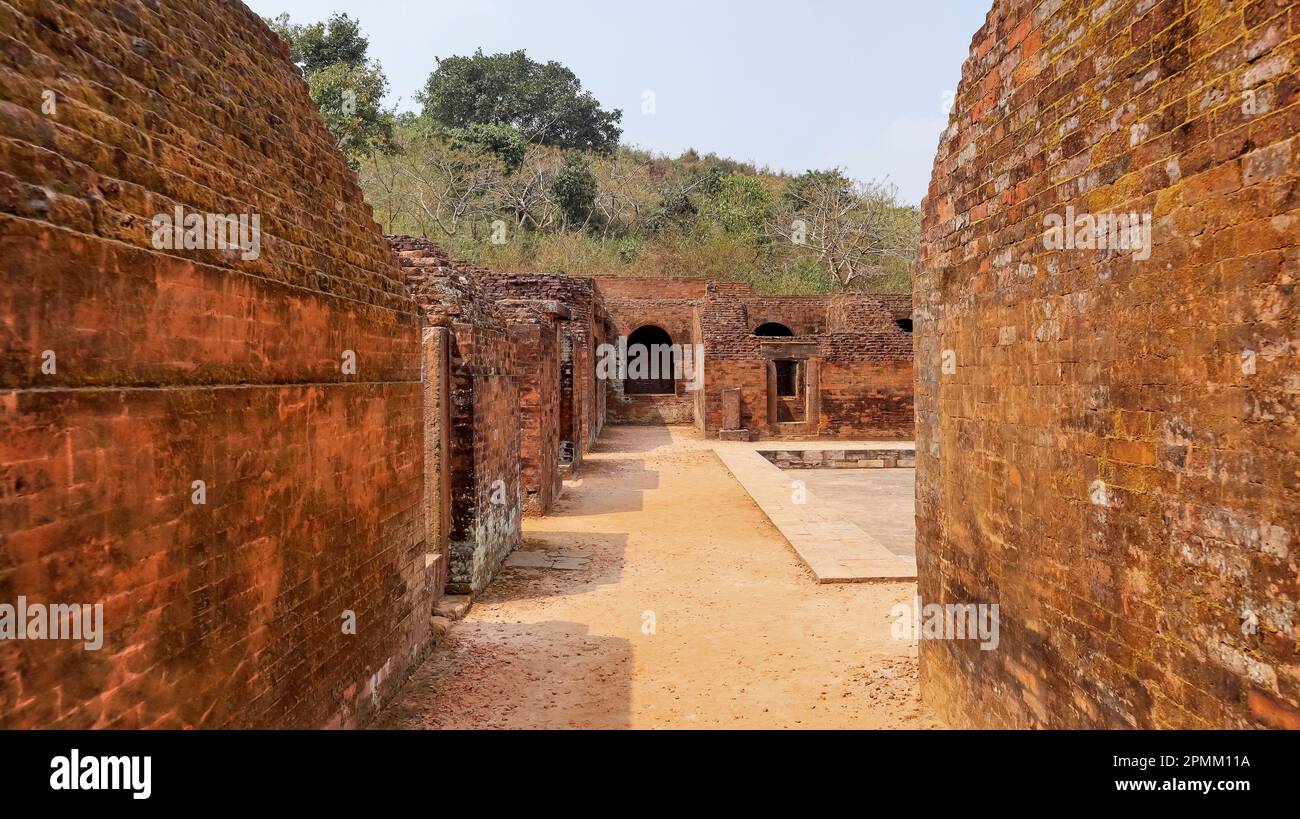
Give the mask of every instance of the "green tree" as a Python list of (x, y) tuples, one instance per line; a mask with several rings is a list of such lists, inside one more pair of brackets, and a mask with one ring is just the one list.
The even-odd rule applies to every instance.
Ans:
[(325, 23), (320, 22), (303, 25), (292, 24), (288, 14), (282, 14), (275, 18), (267, 20), (272, 29), (289, 43), (294, 62), (302, 65), (305, 75), (340, 63), (355, 66), (366, 64), (368, 39), (361, 34), (359, 22), (350, 18), (345, 14), (335, 14)]
[(598, 190), (597, 180), (586, 157), (579, 153), (570, 153), (565, 157), (563, 166), (552, 183), (552, 192), (565, 217), (566, 224), (584, 226), (591, 218)]
[(341, 150), (355, 169), (360, 159), (378, 153), (391, 153), (397, 149), (393, 134), (394, 114), (382, 108), (382, 100), (387, 91), (387, 79), (379, 63), (367, 60), (368, 41), (360, 32), (359, 23), (345, 14), (332, 16), (328, 22), (303, 25), (293, 24), (286, 13), (266, 22), (289, 44), (293, 59), (302, 66), (310, 95)]
[(636, 260), (640, 249), (640, 242), (634, 237), (628, 236), (621, 239), (617, 246), (617, 257), (625, 264), (630, 264)]
[(336, 138), (336, 144), (355, 165), (358, 158), (369, 156), (375, 153), (390, 153), (397, 149), (393, 134), (394, 121), (391, 113), (383, 110), (380, 104), (388, 86), (383, 73), (365, 66), (339, 63), (313, 72), (307, 76), (309, 92), (330, 131)]
[(715, 191), (708, 197), (709, 210), (727, 233), (745, 238), (756, 238), (764, 233), (773, 213), (773, 199), (764, 183), (756, 176), (740, 173), (734, 173), (719, 178)]
[(482, 124), (476, 123), (463, 128), (447, 130), (446, 138), (454, 148), (464, 148), (470, 146), (478, 146), (500, 158), (509, 171), (517, 170), (523, 162), (527, 148), (527, 143), (519, 132), (514, 127), (504, 124)]
[(854, 183), (838, 169), (821, 171), (810, 170), (790, 180), (782, 194), (782, 203), (793, 210), (798, 211), (808, 208), (832, 191), (848, 196)]
[(441, 60), (417, 98), (423, 103), (426, 114), (449, 128), (455, 129), (478, 125), (507, 124), (519, 131), (528, 142), (609, 154), (617, 147), (621, 131), (618, 125), (623, 113), (619, 110), (605, 111), (590, 93), (582, 89), (581, 83), (571, 70), (555, 61), (542, 64), (528, 58), (524, 51), (486, 55), (480, 50), (470, 57), (454, 56)]

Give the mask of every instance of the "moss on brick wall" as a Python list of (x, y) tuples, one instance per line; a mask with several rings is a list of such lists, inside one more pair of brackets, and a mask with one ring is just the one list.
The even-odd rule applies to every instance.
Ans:
[[(923, 697), (955, 723), (983, 726), (1300, 727), (1300, 673), (1296, 644), (1300, 572), (1300, 340), (1295, 283), (1300, 240), (1297, 79), (1300, 8), (1290, 2), (1198, 0), (998, 0), (973, 41), (926, 201), (921, 264), (915, 291), (917, 341), (918, 572), (925, 602), (1000, 604), (1001, 640), (992, 652), (971, 641), (921, 641)], [(1121, 213), (1137, 221), (1136, 244), (1112, 233), (1103, 247), (1082, 228)], [(1052, 227), (1079, 220), (1068, 241)]]
[[(0, 8), (0, 214), (0, 443), (0, 602), (104, 604), (104, 646), (95, 652), (68, 641), (0, 641), (0, 727), (309, 727), (363, 723), (411, 667), (424, 647), (435, 574), (428, 566), (418, 478), (422, 467), (418, 326), (393, 257), (279, 39), (241, 3), (222, 0), (126, 3), (20, 0)], [(259, 252), (156, 246), (154, 216), (184, 213), (258, 216)], [(344, 611), (356, 615), (355, 635), (343, 633)]]

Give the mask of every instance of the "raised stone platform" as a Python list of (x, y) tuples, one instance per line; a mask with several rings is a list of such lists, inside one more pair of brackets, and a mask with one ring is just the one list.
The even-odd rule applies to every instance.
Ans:
[[(760, 447), (770, 451), (771, 444), (748, 444), (736, 442), (714, 442), (713, 448), (717, 456), (791, 545), (801, 560), (812, 572), (819, 583), (833, 583), (916, 580), (915, 562), (890, 551), (868, 532), (837, 514), (832, 506), (818, 503), (807, 490), (765, 457)], [(824, 444), (820, 442), (782, 442), (784, 452), (834, 451), (859, 450), (902, 450), (911, 446), (897, 442)]]
[(790, 447), (783, 446), (776, 449), (758, 449), (758, 454), (782, 469), (899, 468), (915, 468), (915, 448), (911, 445), (889, 444), (887, 449), (882, 445), (865, 444), (847, 448), (842, 445), (838, 448), (823, 448), (796, 444)]

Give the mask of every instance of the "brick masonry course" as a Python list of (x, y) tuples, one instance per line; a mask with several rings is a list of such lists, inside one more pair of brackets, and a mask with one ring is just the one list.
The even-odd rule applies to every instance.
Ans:
[[(19, 1), (0, 6), (0, 199), (0, 488), (0, 602), (104, 603), (104, 647), (92, 652), (71, 641), (0, 641), (0, 727), (312, 727), (363, 724), (423, 654), (436, 579), (421, 509), (422, 437), (419, 323), (394, 259), (283, 44), (258, 18), (237, 2), (104, 3)], [(218, 250), (154, 250), (151, 219), (179, 207), (190, 213), (258, 213), (262, 240), (258, 259)], [(344, 612), (355, 614), (356, 634), (344, 633)], [(207, 503), (194, 503), (195, 481), (202, 481)]]
[[(426, 240), (410, 237), (389, 237), (399, 258), (405, 282), (429, 327), (444, 327), (448, 333), (447, 357), (449, 418), (448, 443), (448, 488), (451, 498), (446, 591), (458, 594), (478, 593), (492, 580), (504, 559), (520, 543), (523, 508), (520, 391), (516, 330), (481, 287), (484, 272), (450, 259), (440, 247)], [(425, 368), (435, 365), (426, 359)]]
[[(922, 696), (953, 724), (986, 727), (1300, 727), (1297, 601), (1300, 597), (1300, 398), (1296, 274), (1299, 255), (1300, 7), (1291, 2), (997, 0), (972, 44), (925, 202), (921, 264), (915, 281), (918, 567), (924, 601), (1000, 604), (1001, 643), (986, 653), (969, 641), (921, 641)], [(1126, 248), (1057, 250), (1045, 242), (1046, 215), (1132, 213), (1152, 215), (1150, 255)]]

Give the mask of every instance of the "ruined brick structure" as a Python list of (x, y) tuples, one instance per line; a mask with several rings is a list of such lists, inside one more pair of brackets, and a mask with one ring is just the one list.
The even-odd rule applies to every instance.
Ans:
[[(1296, 274), (1299, 254), (1300, 6), (1278, 0), (1108, 0), (1104, 2), (998, 0), (972, 45), (926, 202), (922, 258), (916, 284), (918, 573), (924, 602), (1000, 604), (1000, 645), (983, 652), (975, 641), (921, 641), (922, 696), (956, 725), (1089, 727), (1300, 727), (1297, 601), (1300, 597), (1300, 398)], [(1103, 215), (1123, 213), (1138, 230), (1105, 239), (1082, 231)], [(1080, 221), (1067, 246), (1055, 232), (1066, 214)], [(1143, 214), (1151, 214), (1149, 242), (1142, 235)]]
[[(603, 344), (632, 348), (644, 344), (675, 345), (684, 351), (676, 377), (659, 372), (659, 379), (635, 379), (632, 373), (607, 372), (601, 385), (586, 381), (595, 392), (596, 416), (616, 424), (695, 424), (703, 433), (715, 437), (728, 431), (747, 437), (842, 437), (909, 438), (912, 431), (911, 296), (848, 294), (833, 296), (782, 297), (753, 294), (744, 285), (689, 279), (650, 279), (619, 277), (580, 279), (557, 276), (512, 275), (492, 277), (485, 288), (497, 297), (555, 298), (572, 305), (576, 289), (583, 295), (584, 311), (596, 315), (595, 331), (574, 337), (583, 357), (577, 361), (587, 379)], [(778, 366), (788, 366), (793, 396), (777, 396)], [(724, 424), (724, 394), (734, 391), (735, 427)], [(756, 334), (767, 330), (778, 324), (789, 331), (780, 339)]]
[(561, 385), (562, 323), (571, 319), (572, 311), (555, 301), (532, 302), (521, 300), (497, 302), (497, 307), (505, 312), (513, 345), (518, 377), (520, 425), (520, 469), (522, 510), (525, 515), (543, 515), (550, 510), (562, 487), (562, 473), (560, 468), (561, 432)]
[[(730, 429), (731, 422), (754, 438), (791, 438), (822, 437), (904, 439), (912, 437), (912, 345), (908, 297), (849, 294), (829, 296), (759, 296), (736, 284), (710, 283), (699, 307), (698, 320), (705, 353), (705, 387), (696, 396), (696, 425), (710, 435)], [(725, 396), (731, 394), (739, 420), (725, 418)]]
[[(690, 279), (586, 278), (532, 274), (495, 274), (479, 270), (473, 272), (486, 296), (498, 300), (553, 301), (574, 311), (566, 339), (572, 370), (565, 368), (564, 389), (577, 389), (581, 400), (566, 401), (561, 411), (575, 415), (579, 438), (591, 446), (602, 423), (629, 424), (693, 424), (713, 438), (728, 430), (752, 438), (911, 438), (912, 429), (912, 380), (911, 299), (909, 295), (766, 296), (753, 293), (743, 285)], [(638, 384), (597, 367), (603, 345), (634, 347), (643, 342), (686, 347), (680, 372)], [(723, 424), (723, 394), (735, 390), (735, 428)], [(778, 395), (779, 368), (790, 367), (783, 381), (793, 395)], [(760, 335), (778, 324), (789, 331), (783, 338)]]
[(520, 302), (542, 306), (543, 311), (556, 304), (566, 313), (559, 328), (560, 358), (560, 461), (562, 470), (567, 471), (580, 465), (583, 453), (595, 444), (606, 418), (606, 392), (604, 384), (597, 380), (595, 356), (600, 346), (610, 340), (611, 331), (603, 302), (591, 279), (551, 274), (496, 274), (478, 270), (474, 274), (485, 298), (493, 301)]
[(449, 423), (447, 434), (447, 487), (451, 508), (446, 589), (458, 593), (475, 593), (485, 587), (520, 539), (522, 508), (520, 472), (519, 382), (511, 326), (479, 285), (486, 272), (449, 258), (441, 248), (421, 238), (389, 237), (401, 261), (407, 285), (430, 332), (446, 332), (445, 361), (428, 355), (424, 363), (425, 369), (448, 371)]
[[(422, 516), (422, 399), (418, 319), (393, 257), (281, 40), (238, 2), (105, 3), (88, 0), (15, 0), (0, 9), (0, 260), (0, 602), (103, 604), (104, 647), (92, 652), (72, 640), (0, 640), (0, 727), (350, 726), (364, 721), (419, 659), (425, 647), (439, 564)], [(182, 214), (257, 214), (260, 248), (167, 249), (153, 219)]]
[[(613, 338), (625, 337), (630, 345), (638, 340), (637, 331), (647, 327), (664, 331), (662, 339), (668, 343), (693, 346), (702, 343), (696, 307), (705, 297), (706, 281), (696, 280), (603, 277), (596, 280), (596, 287), (604, 301), (610, 320)], [(615, 374), (607, 380), (609, 422), (614, 423), (643, 424), (692, 424), (695, 418), (695, 394), (688, 389), (688, 377), (672, 379), (638, 394), (629, 394), (622, 379)]]

